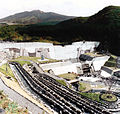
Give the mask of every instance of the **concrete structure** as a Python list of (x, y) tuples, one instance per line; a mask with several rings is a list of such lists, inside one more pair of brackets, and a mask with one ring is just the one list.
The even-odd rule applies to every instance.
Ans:
[(93, 53), (90, 53), (91, 55), (83, 54), (80, 55), (79, 59), (84, 62), (82, 62), (82, 63), (87, 65), (88, 67), (89, 68), (93, 71), (97, 71), (101, 70), (101, 67), (104, 66), (105, 62), (109, 60), (108, 59), (111, 57), (109, 56), (105, 56), (101, 55), (97, 56), (90, 56), (93, 54), (94, 55)]
[(64, 73), (73, 72), (79, 74), (82, 68), (81, 67), (81, 63), (72, 63), (69, 61), (65, 62), (59, 62), (55, 63), (43, 64), (39, 65), (41, 66), (43, 70), (52, 70), (53, 71), (55, 75), (66, 74)]
[(106, 77), (111, 77), (112, 75), (112, 71), (113, 73), (112, 69), (111, 69), (107, 67), (103, 66), (101, 69), (101, 76)]
[(101, 75), (104, 77), (109, 77), (114, 76), (115, 77), (120, 78), (120, 68), (115, 68), (104, 66), (101, 68)]
[[(4, 43), (0, 43), (0, 50), (3, 51), (7, 52), (12, 58), (16, 58), (20, 56), (40, 57), (44, 56), (46, 58), (50, 58), (60, 60), (71, 59), (75, 58), (79, 58), (80, 55), (85, 53), (86, 52), (93, 52), (95, 49), (99, 44), (99, 42), (76, 42), (72, 43), (72, 45), (59, 46), (61, 45), (54, 46), (52, 43), (48, 43), (32, 42), (21, 43), (7, 42), (2, 42)], [(43, 69), (44, 70), (52, 70), (55, 74), (56, 75), (62, 74), (70, 72), (73, 72), (78, 74), (82, 74), (82, 64), (80, 63), (73, 63), (69, 61), (70, 62), (65, 62), (53, 63), (41, 65), (41, 66)], [(107, 57), (98, 57), (100, 58), (95, 58), (91, 61), (89, 61), (89, 65), (90, 67), (92, 63), (93, 64), (95, 71), (100, 70), (101, 66), (103, 66), (105, 62)]]
[(35, 49), (36, 57), (41, 57), (42, 55), (46, 58), (50, 58), (49, 52), (49, 48), (37, 48)]
[(95, 82), (100, 80), (100, 78), (87, 77), (79, 77), (80, 82), (81, 80), (84, 81)]
[[(65, 47), (58, 45), (60, 46), (55, 46), (51, 43), (47, 43), (33, 42), (20, 43), (8, 42), (3, 42), (1, 43), (0, 44), (0, 50), (4, 50), (9, 51), (9, 54), (10, 52), (13, 57), (13, 55), (20, 56), (34, 56), (38, 57), (42, 55), (43, 55), (48, 58), (57, 59), (57, 60), (64, 59), (77, 58), (82, 53), (86, 53), (84, 52), (89, 50), (91, 52), (95, 50), (93, 49), (99, 45), (99, 42), (75, 42), (71, 44), (73, 45), (69, 45), (63, 46)], [(19, 53), (15, 51), (15, 49), (20, 51), (19, 52)]]
[(93, 52), (95, 47), (97, 47), (99, 44), (99, 42), (75, 42), (73, 43), (71, 44), (73, 45), (67, 45), (63, 47), (61, 46), (54, 46), (55, 55), (55, 59), (59, 59), (57, 58), (62, 59), (76, 58), (80, 56), (78, 55), (85, 53), (85, 51), (90, 50), (88, 51)]
[(102, 57), (97, 57), (93, 58), (92, 62), (94, 67), (95, 72), (96, 71), (99, 71), (100, 70), (103, 65), (104, 67), (105, 62), (109, 60), (107, 59), (111, 58), (108, 56), (100, 56)]
[(2, 62), (6, 59), (7, 55), (5, 52), (1, 51), (0, 52), (0, 62)]

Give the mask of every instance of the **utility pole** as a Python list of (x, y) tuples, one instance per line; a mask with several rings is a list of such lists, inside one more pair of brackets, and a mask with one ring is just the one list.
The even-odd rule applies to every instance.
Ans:
[(8, 70), (7, 66), (8, 62), (6, 64), (6, 72), (8, 72)]
[(7, 62), (6, 63), (6, 72), (8, 72), (8, 61), (10, 56), (9, 55), (6, 51), (5, 54), (6, 52), (6, 57), (5, 58)]

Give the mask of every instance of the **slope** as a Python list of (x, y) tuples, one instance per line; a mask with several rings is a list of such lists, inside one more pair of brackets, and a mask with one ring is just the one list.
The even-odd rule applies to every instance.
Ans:
[(6, 17), (2, 19), (0, 19), (0, 22), (12, 23), (23, 24), (32, 24), (46, 22), (47, 22), (62, 21), (73, 18), (72, 16), (68, 16), (62, 15), (56, 13), (50, 12), (45, 12), (38, 10), (35, 10), (31, 11), (27, 11), (19, 13)]

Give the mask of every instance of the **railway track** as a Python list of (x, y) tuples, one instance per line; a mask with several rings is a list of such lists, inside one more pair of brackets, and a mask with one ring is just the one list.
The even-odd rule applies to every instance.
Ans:
[(79, 114), (83, 112), (87, 112), (91, 114), (109, 114), (111, 113), (107, 111), (102, 104), (95, 102), (82, 96), (78, 95), (78, 93), (73, 91), (66, 87), (64, 87), (51, 77), (48, 76), (44, 74), (41, 74), (39, 73), (33, 76), (30, 75), (27, 71), (23, 69), (21, 65), (15, 62), (11, 62), (10, 64), (14, 65), (19, 73), (23, 76), (25, 80), (32, 89), (35, 92), (41, 97), (45, 100), (46, 100), (50, 107), (56, 111), (61, 114)]

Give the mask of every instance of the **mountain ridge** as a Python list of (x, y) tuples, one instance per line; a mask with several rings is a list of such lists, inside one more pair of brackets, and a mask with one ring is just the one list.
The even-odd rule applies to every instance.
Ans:
[(4, 40), (5, 41), (41, 41), (45, 40), (50, 41), (56, 41), (62, 43), (63, 45), (65, 44), (69, 44), (76, 41), (97, 41), (101, 42), (101, 44), (98, 48), (99, 50), (108, 52), (108, 51), (116, 55), (118, 55), (120, 56), (120, 23), (120, 7), (113, 6), (109, 6), (102, 9), (102, 10), (95, 14), (89, 17), (79, 17), (61, 22), (53, 25), (47, 24), (42, 25), (40, 24), (35, 24), (19, 26), (6, 26), (0, 29), (0, 38)]
[(68, 16), (60, 14), (59, 14), (52, 12), (44, 12), (40, 10), (33, 10), (31, 11), (26, 11), (14, 14), (15, 15), (11, 15), (4, 18), (0, 19), (0, 22), (12, 23), (21, 24), (26, 24), (24, 25), (29, 24), (33, 24), (45, 22), (50, 22), (59, 21), (63, 21), (69, 19), (74, 18), (74, 16)]

